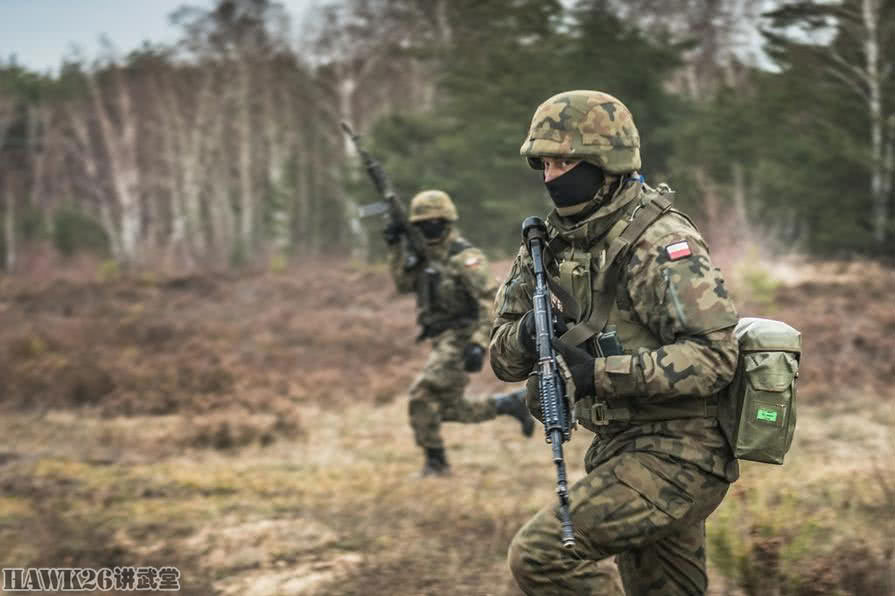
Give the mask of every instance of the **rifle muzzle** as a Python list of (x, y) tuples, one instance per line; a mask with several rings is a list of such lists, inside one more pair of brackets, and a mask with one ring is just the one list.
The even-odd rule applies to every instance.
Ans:
[(546, 236), (547, 232), (546, 227), (542, 219), (536, 216), (529, 216), (522, 222), (522, 236), (525, 243), (529, 245), (532, 240), (537, 239), (543, 240)]

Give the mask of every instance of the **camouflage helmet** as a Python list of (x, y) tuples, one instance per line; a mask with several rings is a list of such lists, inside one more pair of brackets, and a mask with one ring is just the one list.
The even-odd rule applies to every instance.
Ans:
[(520, 150), (520, 154), (527, 159), (532, 168), (543, 169), (542, 157), (553, 157), (581, 159), (597, 166), (611, 174), (622, 174), (639, 169), (641, 165), (639, 135), (630, 112), (624, 104), (616, 98), (606, 93), (588, 90), (575, 90), (557, 94), (542, 103), (534, 114), (528, 134)]
[(410, 205), (410, 210), (409, 221), (413, 223), (426, 220), (437, 219), (444, 219), (452, 222), (458, 220), (458, 214), (455, 206), (448, 194), (439, 190), (426, 190), (415, 195), (412, 199)]

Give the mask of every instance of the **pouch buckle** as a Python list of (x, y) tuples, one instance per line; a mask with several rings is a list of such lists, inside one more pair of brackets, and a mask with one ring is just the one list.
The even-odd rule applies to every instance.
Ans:
[(608, 415), (608, 403), (601, 401), (597, 401), (591, 408), (591, 420), (592, 424), (601, 426), (608, 425), (610, 421)]

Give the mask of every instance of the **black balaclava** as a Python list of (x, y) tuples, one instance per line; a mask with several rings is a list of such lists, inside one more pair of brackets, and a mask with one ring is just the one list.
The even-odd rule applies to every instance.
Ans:
[(581, 162), (570, 170), (550, 181), (545, 183), (548, 192), (557, 210), (558, 214), (565, 217), (577, 215), (583, 211), (593, 199), (604, 183), (604, 174), (602, 169), (588, 162)]
[(446, 235), (448, 231), (449, 223), (446, 219), (431, 219), (419, 221), (414, 224), (418, 227), (428, 244), (435, 244), (442, 240)]

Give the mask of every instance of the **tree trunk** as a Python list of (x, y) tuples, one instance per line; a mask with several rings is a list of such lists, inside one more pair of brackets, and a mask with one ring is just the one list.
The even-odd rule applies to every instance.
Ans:
[[(90, 137), (87, 112), (91, 109), (85, 105), (82, 110), (78, 112), (78, 106), (72, 104), (67, 107), (68, 118), (75, 144), (73, 155), (80, 160), (86, 179), (96, 198), (102, 226), (108, 238), (113, 258), (117, 261), (121, 261), (125, 258), (122, 245), (120, 227), (110, 204), (111, 200), (107, 198), (103, 192), (103, 186), (100, 180), (98, 166), (96, 157), (97, 151), (94, 147)], [(70, 180), (69, 188), (77, 187), (77, 181)]]
[(119, 212), (120, 246), (125, 264), (132, 264), (138, 261), (142, 228), (142, 217), (139, 193), (140, 189), (139, 168), (137, 161), (136, 116), (131, 99), (129, 90), (124, 82), (122, 73), (117, 71), (116, 96), (120, 131), (116, 130), (95, 77), (92, 73), (87, 76), (88, 88), (100, 125), (101, 135), (107, 150), (106, 154), (110, 162), (110, 175)]
[(239, 233), (231, 193), (234, 182), (231, 171), (230, 162), (224, 149), (228, 146), (226, 126), (229, 114), (228, 109), (233, 98), (225, 83), (216, 95), (216, 109), (210, 114), (207, 144), (208, 152), (207, 170), (208, 174), (208, 207), (209, 215), (208, 226), (210, 243), (215, 253), (215, 261), (227, 265), (231, 263), (234, 257)]
[(48, 130), (49, 126), (47, 108), (43, 103), (35, 106), (28, 106), (28, 151), (33, 173), (31, 188), (28, 194), (29, 204), (33, 207), (41, 206), (45, 185), (45, 175), (47, 156), (50, 147)]
[(272, 243), (277, 252), (282, 255), (287, 254), (292, 243), (290, 220), (290, 205), (294, 198), (295, 189), (286, 187), (287, 159), (295, 126), (293, 114), (282, 109), (278, 99), (279, 91), (275, 65), (270, 65), (268, 72), (268, 80), (265, 86), (264, 109), (263, 117), (265, 141), (267, 152), (267, 181), (270, 189), (272, 221)]
[(867, 76), (868, 92), (868, 102), (871, 130), (871, 157), (872, 161), (871, 188), (873, 203), (873, 239), (880, 248), (885, 241), (888, 224), (888, 209), (890, 197), (885, 193), (884, 171), (885, 167), (883, 149), (884, 121), (882, 100), (881, 77), (879, 66), (879, 44), (877, 19), (880, 9), (877, 0), (862, 0), (862, 16), (866, 34), (864, 40), (865, 65)]
[(14, 270), (16, 262), (16, 237), (15, 214), (15, 198), (14, 196), (11, 172), (6, 172), (4, 223), (5, 253), (5, 265), (7, 272), (12, 273)]
[(714, 246), (718, 229), (719, 215), (719, 201), (715, 185), (703, 168), (697, 167), (695, 170), (696, 181), (703, 197), (704, 212), (706, 217), (706, 226), (708, 239), (710, 245)]
[(184, 138), (188, 133), (184, 129), (183, 119), (179, 113), (177, 103), (171, 96), (173, 92), (171, 89), (160, 89), (166, 82), (155, 80), (155, 97), (164, 107), (161, 111), (161, 149), (164, 153), (166, 170), (165, 183), (170, 197), (169, 214), (170, 220), (167, 227), (167, 236), (163, 250), (167, 260), (176, 266), (179, 261), (184, 260), (188, 268), (193, 266), (191, 252), (187, 245), (187, 218), (184, 199), (183, 163), (186, 159)]
[[(351, 255), (358, 260), (366, 260), (369, 256), (369, 240), (357, 216), (357, 204), (350, 196), (345, 196), (343, 203), (344, 207), (343, 217), (347, 219), (348, 230), (351, 235)], [(342, 114), (349, 118), (349, 123), (353, 116), (352, 105), (357, 84), (352, 75), (345, 76), (338, 88), (340, 105), (342, 109)], [(357, 152), (347, 135), (343, 135), (344, 155), (351, 161), (357, 162)]]
[(238, 62), (238, 84), (240, 92), (238, 101), (239, 135), (239, 166), (240, 188), (240, 240), (245, 257), (249, 257), (253, 251), (255, 201), (253, 191), (252, 168), (252, 147), (250, 101), (250, 80), (248, 60), (244, 58)]
[(194, 126), (188, 127), (189, 133), (186, 137), (186, 155), (183, 163), (184, 199), (184, 208), (188, 223), (187, 228), (192, 249), (196, 255), (204, 256), (207, 251), (206, 230), (202, 221), (202, 206), (201, 197), (203, 176), (206, 172), (209, 137), (213, 135), (211, 123), (215, 97), (214, 90), (215, 78), (210, 68), (203, 75), (202, 85), (198, 95)]
[(736, 218), (736, 228), (741, 239), (747, 243), (751, 242), (752, 236), (751, 222), (748, 214), (746, 193), (745, 174), (745, 169), (742, 163), (738, 162), (732, 163), (733, 191), (733, 199)]

